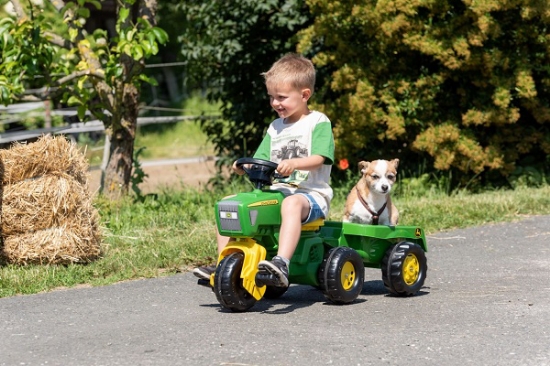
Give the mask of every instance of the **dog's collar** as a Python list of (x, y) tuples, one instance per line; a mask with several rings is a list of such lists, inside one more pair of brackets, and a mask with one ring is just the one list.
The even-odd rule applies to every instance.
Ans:
[(363, 198), (358, 188), (356, 187), (358, 197), (360, 201), (367, 210), (368, 212), (372, 214), (372, 225), (378, 225), (379, 217), (382, 213), (386, 207), (387, 203), (387, 199), (386, 201), (383, 205), (378, 212), (375, 212), (371, 209), (370, 208), (367, 203)]

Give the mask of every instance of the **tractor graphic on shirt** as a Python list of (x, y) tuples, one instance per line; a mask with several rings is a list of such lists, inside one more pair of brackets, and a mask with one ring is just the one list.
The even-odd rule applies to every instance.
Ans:
[(308, 149), (302, 144), (298, 142), (299, 141), (295, 139), (289, 141), (287, 145), (282, 147), (281, 150), (275, 150), (274, 152), (277, 158), (282, 160), (295, 158), (306, 157), (308, 156)]

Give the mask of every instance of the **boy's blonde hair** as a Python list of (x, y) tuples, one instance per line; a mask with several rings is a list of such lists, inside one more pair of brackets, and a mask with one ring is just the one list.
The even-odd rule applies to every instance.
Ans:
[(262, 74), (264, 76), (266, 85), (277, 85), (283, 83), (288, 83), (294, 88), (298, 89), (309, 88), (313, 95), (316, 75), (313, 63), (308, 59), (298, 54), (290, 53), (284, 56), (274, 63), (270, 69)]

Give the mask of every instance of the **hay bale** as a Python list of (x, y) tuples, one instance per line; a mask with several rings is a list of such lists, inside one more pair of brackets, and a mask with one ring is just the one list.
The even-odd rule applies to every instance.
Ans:
[(74, 143), (69, 142), (63, 136), (53, 137), (49, 136), (42, 136), (37, 142), (26, 144), (15, 143), (9, 150), (0, 150), (0, 195), (2, 199), (0, 203), (2, 217), (0, 223), (2, 242), (0, 246), (0, 261), (15, 264), (54, 264), (85, 263), (97, 259), (101, 252), (101, 233), (99, 227), (99, 214), (92, 204), (92, 198), (88, 186), (88, 164), (86, 159)]
[(1, 232), (3, 236), (16, 235), (62, 225), (67, 221), (75, 220), (82, 221), (78, 216), (89, 215), (93, 209), (90, 195), (83, 186), (69, 175), (48, 175), (3, 186)]
[(14, 143), (8, 150), (0, 150), (0, 160), (1, 166), (2, 184), (5, 185), (49, 174), (56, 175), (68, 174), (84, 185), (88, 185), (88, 163), (84, 155), (79, 150), (76, 144), (68, 141), (65, 137), (61, 136), (52, 137), (51, 135), (44, 135), (35, 142), (27, 144), (23, 143)]
[(0, 255), (5, 262), (22, 265), (35, 264), (57, 264), (86, 263), (97, 259), (101, 253), (99, 231), (91, 225), (66, 225), (68, 226), (55, 227), (24, 234), (8, 236), (4, 238), (3, 242), (4, 246), (0, 253)]

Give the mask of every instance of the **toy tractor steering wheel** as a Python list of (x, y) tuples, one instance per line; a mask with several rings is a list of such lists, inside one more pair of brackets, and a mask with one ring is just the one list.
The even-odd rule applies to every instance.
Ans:
[(256, 189), (260, 189), (267, 185), (271, 185), (275, 176), (275, 172), (278, 164), (270, 161), (261, 159), (245, 157), (246, 158), (241, 158), (236, 161), (236, 167), (243, 169), (248, 176), (249, 180), (253, 183)]

